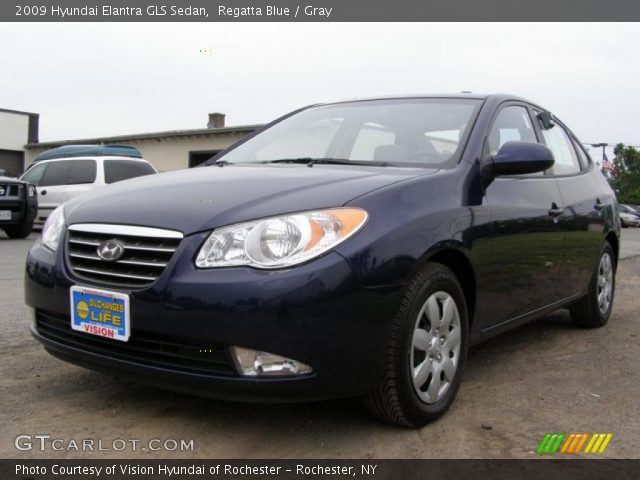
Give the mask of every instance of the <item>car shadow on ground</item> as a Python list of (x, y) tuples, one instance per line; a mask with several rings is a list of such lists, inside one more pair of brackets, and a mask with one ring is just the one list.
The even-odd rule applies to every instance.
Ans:
[[(185, 422), (204, 422), (219, 426), (225, 424), (230, 427), (260, 425), (273, 432), (312, 425), (341, 425), (340, 429), (367, 428), (372, 426), (393, 429), (397, 427), (383, 425), (370, 417), (366, 412), (360, 398), (349, 398), (302, 403), (272, 404), (233, 402), (194, 396), (128, 382), (112, 376), (84, 370), (82, 383), (95, 393), (96, 401), (93, 407), (116, 408), (121, 412), (128, 410), (136, 411), (142, 409), (148, 412), (155, 411), (157, 415)], [(516, 359), (537, 350), (543, 342), (546, 346), (557, 337), (578, 329), (572, 324), (567, 311), (559, 311), (553, 314), (491, 339), (469, 350), (465, 378), (476, 378), (483, 377), (490, 365), (498, 364), (509, 365)], [(463, 378), (463, 390), (466, 383)]]

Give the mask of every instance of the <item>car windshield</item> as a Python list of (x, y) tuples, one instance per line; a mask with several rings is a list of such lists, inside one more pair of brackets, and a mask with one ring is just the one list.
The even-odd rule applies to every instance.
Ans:
[(361, 101), (324, 105), (303, 110), (284, 119), (214, 160), (218, 163), (225, 164), (250, 163), (309, 163), (368, 164), (382, 166), (401, 166), (451, 168), (456, 165), (464, 142), (482, 101), (475, 99), (438, 98), (412, 98), (387, 100)]

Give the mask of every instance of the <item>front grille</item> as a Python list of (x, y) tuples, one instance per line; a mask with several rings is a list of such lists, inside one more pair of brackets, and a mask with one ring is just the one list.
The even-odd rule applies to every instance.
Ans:
[[(141, 227), (132, 227), (119, 225), (84, 224), (69, 226), (66, 238), (66, 256), (68, 267), (77, 278), (99, 285), (139, 288), (149, 286), (160, 276), (171, 259), (182, 238), (182, 233), (169, 230)], [(124, 253), (116, 260), (105, 260), (99, 256), (98, 249), (103, 243), (110, 240), (116, 240), (124, 249)]]
[(21, 190), (22, 186), (18, 184), (0, 184), (0, 198), (6, 197), (21, 198)]
[(228, 349), (221, 345), (203, 345), (201, 341), (184, 338), (172, 337), (132, 328), (129, 341), (123, 342), (92, 335), (71, 329), (69, 316), (37, 310), (35, 316), (38, 333), (45, 338), (71, 347), (117, 359), (184, 372), (214, 375), (235, 375), (236, 371)]
[(24, 202), (22, 201), (11, 200), (6, 200), (0, 196), (0, 210), (10, 210), (14, 214), (23, 212), (24, 208)]

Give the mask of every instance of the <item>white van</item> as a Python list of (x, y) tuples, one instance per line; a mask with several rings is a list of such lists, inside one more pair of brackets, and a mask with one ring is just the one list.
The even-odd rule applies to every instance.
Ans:
[(36, 186), (38, 193), (38, 212), (33, 226), (41, 227), (50, 213), (57, 207), (71, 198), (100, 187), (126, 179), (157, 173), (156, 169), (145, 159), (122, 156), (101, 156), (93, 157), (58, 158), (49, 160), (42, 160), (31, 167), (22, 175), (21, 179)]

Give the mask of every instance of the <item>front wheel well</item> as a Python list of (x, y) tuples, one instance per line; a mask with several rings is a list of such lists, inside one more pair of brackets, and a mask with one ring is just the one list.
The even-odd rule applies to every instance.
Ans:
[(619, 241), (618, 236), (614, 233), (616, 232), (611, 231), (606, 235), (605, 240), (610, 244), (613, 251), (615, 257), (614, 260), (615, 265), (617, 266), (618, 261), (619, 257)]
[(460, 251), (453, 249), (448, 249), (439, 251), (428, 257), (426, 261), (439, 263), (449, 268), (454, 273), (460, 284), (464, 293), (467, 306), (469, 326), (472, 325), (474, 316), (476, 299), (476, 280), (474, 271), (471, 263), (467, 257)]

